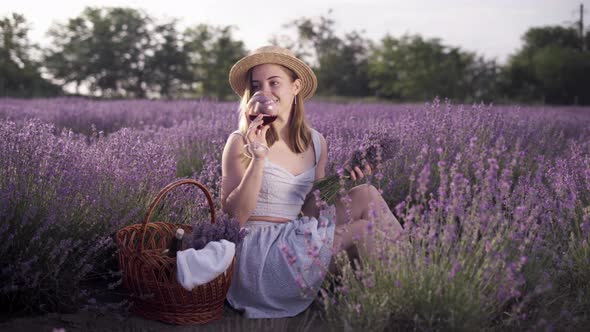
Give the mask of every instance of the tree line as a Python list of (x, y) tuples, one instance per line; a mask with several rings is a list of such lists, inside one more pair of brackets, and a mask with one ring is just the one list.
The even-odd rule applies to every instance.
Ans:
[[(443, 44), (439, 38), (426, 39), (418, 35), (405, 35), (397, 38), (388, 34), (377, 42), (366, 39), (359, 31), (349, 31), (342, 36), (336, 35), (335, 22), (329, 14), (314, 18), (305, 17), (286, 23), (284, 28), (295, 32), (295, 39), (284, 35), (274, 35), (269, 42), (289, 48), (313, 66), (319, 79), (318, 96), (373, 97), (398, 101), (425, 101), (437, 96), (463, 102), (511, 102), (590, 105), (590, 35), (575, 27), (555, 26), (530, 28), (522, 37), (523, 46), (512, 54), (505, 65), (459, 48)], [(161, 22), (141, 10), (114, 7), (102, 8), (88, 7), (78, 16), (53, 25), (48, 32), (50, 43), (44, 49), (30, 42), (28, 35), (29, 28), (25, 17), (16, 13), (0, 19), (0, 96), (33, 97), (65, 95), (64, 86), (78, 94), (110, 98), (185, 98), (206, 97), (224, 100), (234, 97), (227, 81), (227, 74), (232, 64), (248, 53), (243, 42), (233, 36), (235, 27), (200, 24), (180, 30), (176, 18)]]

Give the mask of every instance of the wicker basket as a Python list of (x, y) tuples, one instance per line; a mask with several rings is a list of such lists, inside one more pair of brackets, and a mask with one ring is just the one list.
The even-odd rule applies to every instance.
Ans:
[[(177, 282), (176, 273), (176, 258), (171, 258), (161, 252), (168, 246), (177, 228), (185, 229), (185, 237), (192, 238), (192, 226), (184, 224), (177, 224), (165, 222), (148, 222), (155, 208), (164, 195), (174, 188), (186, 184), (196, 185), (204, 192), (209, 204), (211, 216), (211, 223), (215, 223), (215, 208), (210, 194), (204, 186), (197, 181), (189, 179), (183, 179), (170, 184), (161, 190), (151, 204), (141, 224), (130, 225), (118, 231), (116, 236), (119, 249), (119, 259), (120, 267), (123, 273), (123, 285), (129, 292), (132, 303), (132, 311), (144, 317), (178, 325), (197, 324), (206, 323), (221, 318), (223, 311), (224, 301), (232, 279), (235, 258), (225, 272), (206, 284), (195, 287), (192, 291), (187, 291)], [(184, 241), (184, 245), (188, 247), (188, 241)]]

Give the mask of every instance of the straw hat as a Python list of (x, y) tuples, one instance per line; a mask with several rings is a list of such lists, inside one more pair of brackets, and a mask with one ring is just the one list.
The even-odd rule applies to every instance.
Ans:
[(289, 50), (276, 46), (264, 46), (254, 51), (249, 55), (242, 58), (234, 64), (229, 73), (229, 81), (233, 91), (241, 97), (249, 83), (247, 80), (247, 74), (248, 70), (257, 65), (270, 63), (282, 65), (292, 70), (302, 82), (302, 86), (300, 92), (303, 99), (308, 99), (313, 95), (317, 87), (317, 79), (313, 71), (308, 65), (298, 58)]

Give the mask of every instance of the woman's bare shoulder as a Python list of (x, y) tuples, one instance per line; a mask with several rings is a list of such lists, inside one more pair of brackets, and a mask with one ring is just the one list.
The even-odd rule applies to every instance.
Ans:
[[(226, 171), (230, 171), (230, 169), (242, 164), (234, 161), (240, 160), (244, 152), (244, 144), (245, 144), (243, 136), (237, 134), (231, 133), (227, 139), (225, 146), (223, 150), (222, 158), (223, 170)], [(235, 165), (232, 167), (226, 168), (231, 165)]]
[(235, 131), (230, 134), (226, 140), (225, 149), (236, 149), (237, 147), (241, 147), (245, 144), (245, 140), (243, 135), (240, 131)]

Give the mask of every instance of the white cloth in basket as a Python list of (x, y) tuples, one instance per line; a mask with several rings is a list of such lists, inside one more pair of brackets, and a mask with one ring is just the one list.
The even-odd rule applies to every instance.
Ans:
[(197, 250), (192, 248), (177, 252), (177, 279), (183, 288), (189, 291), (195, 287), (209, 282), (214, 279), (219, 275), (227, 270), (233, 259), (235, 254), (235, 243), (223, 239), (219, 241), (210, 241), (203, 249)]

